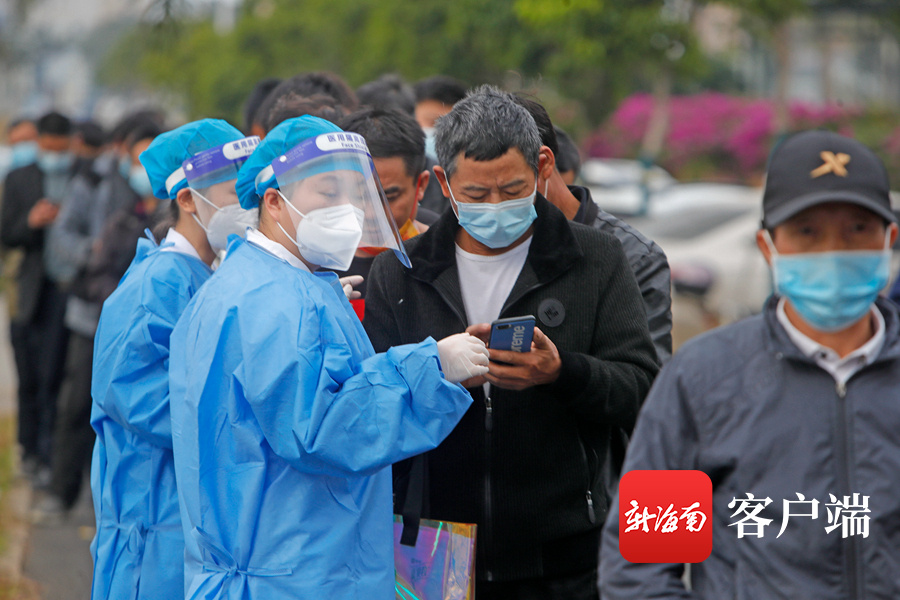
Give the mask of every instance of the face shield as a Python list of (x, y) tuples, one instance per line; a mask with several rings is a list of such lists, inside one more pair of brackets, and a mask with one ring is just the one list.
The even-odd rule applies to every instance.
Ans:
[(258, 223), (258, 209), (246, 210), (241, 208), (235, 188), (235, 182), (239, 169), (260, 142), (256, 135), (201, 152), (185, 160), (181, 168), (193, 197), (197, 212), (193, 216), (206, 233), (211, 246), (217, 251), (225, 249), (229, 235), (234, 234), (244, 237), (247, 227), (256, 227)]
[(295, 238), (302, 256), (314, 264), (345, 271), (357, 247), (378, 247), (391, 249), (404, 266), (411, 267), (389, 208), (363, 137), (353, 133), (325, 133), (304, 141), (273, 161), (270, 172), (265, 168), (258, 177), (267, 178), (274, 173), (282, 195), (290, 206), (297, 232)]

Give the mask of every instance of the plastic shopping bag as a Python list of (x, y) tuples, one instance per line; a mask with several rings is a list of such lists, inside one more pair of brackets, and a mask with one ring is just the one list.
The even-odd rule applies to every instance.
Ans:
[(474, 577), (476, 525), (423, 519), (419, 521), (418, 533), (414, 546), (400, 544), (403, 528), (402, 516), (394, 515), (395, 584), (396, 598), (400, 600), (474, 600)]

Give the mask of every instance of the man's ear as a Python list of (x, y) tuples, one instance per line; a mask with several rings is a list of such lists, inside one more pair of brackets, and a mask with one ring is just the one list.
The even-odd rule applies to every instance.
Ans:
[(542, 179), (547, 180), (552, 176), (553, 172), (556, 168), (555, 156), (550, 148), (546, 146), (541, 146), (539, 153), (538, 174)]
[(896, 223), (890, 223), (888, 227), (889, 235), (889, 248), (893, 248), (898, 236), (898, 232), (900, 229)]
[(441, 187), (444, 197), (450, 199), (450, 190), (448, 181), (444, 170), (441, 166), (435, 165), (433, 168), (436, 177)]
[(426, 169), (421, 172), (418, 176), (416, 180), (417, 191), (417, 195), (415, 201), (417, 205), (421, 202), (424, 197), (425, 191), (427, 187), (430, 180), (431, 174), (430, 170)]
[(195, 214), (197, 211), (193, 195), (188, 187), (182, 189), (177, 193), (175, 201), (176, 201), (181, 212), (189, 214)]
[(759, 229), (756, 234), (756, 239), (757, 245), (768, 265), (772, 265), (772, 254), (771, 249), (766, 239), (766, 229)]

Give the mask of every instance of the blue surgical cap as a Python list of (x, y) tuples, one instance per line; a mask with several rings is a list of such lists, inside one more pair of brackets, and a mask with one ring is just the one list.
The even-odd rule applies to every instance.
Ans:
[(236, 184), (236, 189), (242, 208), (249, 209), (257, 207), (261, 197), (267, 188), (279, 188), (274, 174), (257, 185), (256, 180), (257, 175), (279, 157), (304, 140), (326, 133), (342, 132), (340, 128), (328, 121), (308, 114), (299, 117), (288, 119), (271, 130), (240, 169)]
[(187, 186), (187, 179), (182, 179), (167, 191), (166, 186), (167, 179), (177, 170), (181, 168), (183, 161), (200, 152), (242, 139), (244, 135), (235, 127), (223, 120), (215, 119), (201, 119), (187, 124), (157, 136), (139, 158), (149, 177), (156, 197), (162, 199), (175, 199), (179, 191)]

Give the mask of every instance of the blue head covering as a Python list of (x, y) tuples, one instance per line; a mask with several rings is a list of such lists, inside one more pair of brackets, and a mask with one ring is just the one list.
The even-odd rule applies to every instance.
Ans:
[(179, 191), (187, 186), (187, 180), (183, 177), (167, 191), (167, 180), (176, 171), (181, 168), (184, 161), (197, 153), (242, 139), (244, 135), (235, 127), (223, 120), (215, 119), (201, 119), (187, 124), (157, 136), (147, 149), (138, 157), (146, 170), (152, 184), (154, 196), (161, 199), (175, 199)]
[(252, 209), (259, 205), (260, 198), (268, 188), (279, 188), (274, 173), (257, 184), (256, 179), (258, 174), (280, 156), (305, 140), (326, 133), (342, 132), (340, 128), (328, 121), (308, 114), (299, 117), (288, 119), (271, 130), (240, 169), (236, 184), (236, 189), (241, 205), (245, 209)]

